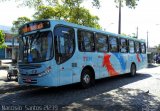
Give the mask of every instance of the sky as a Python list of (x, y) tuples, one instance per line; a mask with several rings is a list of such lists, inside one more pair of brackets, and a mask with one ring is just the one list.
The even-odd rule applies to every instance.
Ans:
[[(146, 41), (147, 35), (147, 30), (148, 32), (149, 47), (153, 47), (159, 44), (160, 44), (160, 39), (159, 41), (160, 35), (160, 10), (159, 3), (160, 5), (160, 0), (139, 0), (138, 5), (135, 9), (129, 9), (128, 7), (124, 6), (122, 9), (122, 20), (121, 33), (127, 34), (128, 35), (132, 35), (132, 33), (137, 33), (137, 26), (138, 28), (138, 38), (141, 39), (145, 39)], [(87, 2), (84, 3), (84, 7), (88, 9), (89, 9), (92, 14), (97, 16), (100, 18), (99, 23), (103, 29), (109, 32), (118, 33), (118, 8), (116, 8), (116, 3), (115, 5), (114, 0), (99, 0), (101, 1), (101, 5), (100, 9), (97, 9)], [(14, 2), (0, 2), (0, 25), (11, 26), (12, 26), (12, 22), (18, 18), (18, 17), (25, 16), (31, 18), (34, 13), (34, 9), (25, 7), (20, 7), (18, 8), (16, 3)]]

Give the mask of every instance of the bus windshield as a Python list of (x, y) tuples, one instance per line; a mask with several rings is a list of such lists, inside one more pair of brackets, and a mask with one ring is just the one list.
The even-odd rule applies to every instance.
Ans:
[(46, 31), (44, 32), (38, 32), (33, 34), (22, 36), (20, 39), (20, 51), (19, 53), (20, 57), (20, 61), (23, 62), (27, 62), (31, 63), (34, 62), (41, 62), (49, 60), (53, 57), (53, 52), (52, 33), (50, 31)]

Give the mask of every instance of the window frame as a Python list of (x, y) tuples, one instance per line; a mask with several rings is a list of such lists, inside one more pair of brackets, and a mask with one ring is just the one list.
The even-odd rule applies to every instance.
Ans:
[[(145, 42), (140, 42), (140, 51), (142, 54), (146, 54), (146, 44)], [(143, 53), (142, 50), (142, 45), (143, 43), (145, 50), (144, 48), (145, 51)]]
[[(135, 41), (134, 40), (130, 40), (129, 38), (128, 43), (128, 53), (134, 54), (135, 52), (136, 54), (135, 49)], [(131, 52), (130, 47), (130, 41), (132, 41), (134, 45), (133, 48), (134, 48), (134, 52)]]
[[(115, 52), (113, 53), (119, 52), (119, 46), (118, 37), (116, 36), (112, 36), (112, 35), (108, 37), (109, 50), (109, 52)], [(116, 44), (117, 42), (116, 47), (117, 51), (111, 51), (111, 45), (113, 44), (110, 44), (110, 38), (115, 38), (116, 40)]]
[[(96, 48), (95, 43), (95, 35), (93, 31), (91, 31), (83, 29), (78, 29), (77, 32), (77, 37), (78, 41), (77, 39), (78, 43), (78, 50), (81, 52), (95, 52)], [(89, 33), (93, 36), (91, 36), (93, 43), (90, 44), (94, 45), (89, 47), (93, 49), (89, 51), (90, 50), (86, 50), (82, 49), (82, 47), (86, 47), (84, 46), (81, 47), (80, 45), (81, 43), (80, 42), (84, 41), (85, 40), (84, 39), (85, 38), (80, 35), (78, 35), (82, 33), (82, 32), (86, 33)], [(78, 38), (82, 38), (83, 40), (79, 41), (81, 40)], [(83, 45), (84, 45), (84, 42), (82, 44)]]
[[(129, 52), (128, 47), (128, 39), (124, 38), (119, 38), (119, 52), (122, 53), (128, 53)], [(125, 47), (126, 51), (124, 52), (123, 52), (120, 50), (125, 48), (122, 48), (121, 40), (125, 40), (126, 46)]]
[[(141, 53), (141, 47), (140, 46), (141, 46), (139, 41), (135, 41), (135, 53)], [(137, 47), (136, 43), (138, 43), (139, 44), (139, 52), (137, 52), (137, 48), (136, 45)]]
[[(95, 44), (96, 42), (95, 47), (97, 52), (104, 52), (102, 53), (106, 52), (109, 52), (109, 46), (108, 39), (108, 35), (100, 33), (95, 33)], [(106, 39), (107, 51), (99, 51), (98, 49), (98, 45), (97, 47), (98, 43), (98, 38), (102, 38), (103, 35), (103, 39), (105, 36)], [(102, 37), (97, 37), (97, 36), (101, 36)]]

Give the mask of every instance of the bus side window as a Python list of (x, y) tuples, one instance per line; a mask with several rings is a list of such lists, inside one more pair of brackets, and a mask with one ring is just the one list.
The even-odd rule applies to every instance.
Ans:
[(123, 53), (127, 53), (127, 48), (128, 50), (127, 45), (127, 40), (122, 38), (120, 38), (120, 52)]
[(135, 42), (135, 49), (136, 53), (140, 53), (140, 43), (139, 42)]
[(118, 52), (118, 39), (115, 37), (111, 36), (110, 38), (109, 36), (109, 46), (110, 52)]
[(92, 32), (91, 32), (80, 30), (78, 30), (78, 47), (80, 51), (85, 52), (91, 52), (95, 51), (94, 35)]
[(129, 45), (128, 43), (129, 47), (129, 53), (135, 53), (135, 45), (133, 40), (129, 40)]
[(98, 52), (108, 52), (108, 37), (105, 35), (100, 34), (96, 34), (96, 48)]
[(146, 52), (146, 48), (145, 43), (141, 43), (141, 53), (145, 54)]

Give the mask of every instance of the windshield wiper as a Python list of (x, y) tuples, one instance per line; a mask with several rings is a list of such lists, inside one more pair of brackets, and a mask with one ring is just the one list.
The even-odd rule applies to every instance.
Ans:
[(32, 44), (35, 39), (39, 39), (40, 35), (40, 31), (37, 31), (34, 36), (34, 37), (31, 38), (31, 42), (30, 44), (32, 47)]

